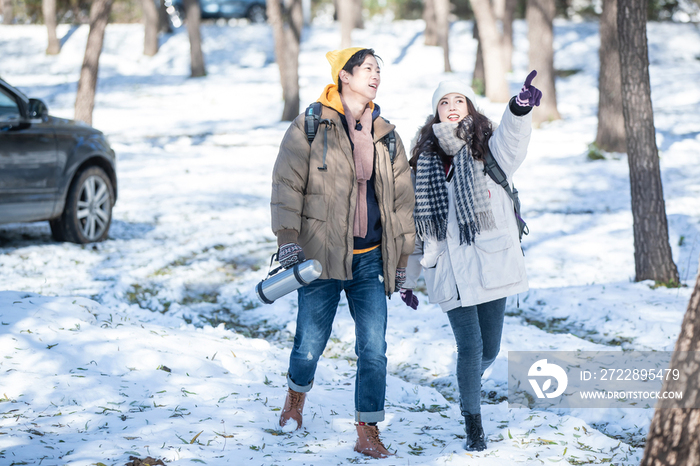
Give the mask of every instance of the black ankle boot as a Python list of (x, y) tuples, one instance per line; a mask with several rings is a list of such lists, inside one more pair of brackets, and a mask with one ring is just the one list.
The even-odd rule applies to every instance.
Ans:
[(480, 414), (465, 414), (465, 424), (466, 438), (465, 449), (468, 451), (482, 451), (487, 448), (485, 440), (485, 436), (483, 431)]

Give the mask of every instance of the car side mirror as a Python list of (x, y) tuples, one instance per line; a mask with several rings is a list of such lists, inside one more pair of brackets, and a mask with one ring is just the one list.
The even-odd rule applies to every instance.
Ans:
[(29, 99), (28, 114), (28, 119), (33, 120), (39, 120), (46, 121), (48, 118), (48, 109), (46, 105), (42, 100), (38, 99), (31, 98)]

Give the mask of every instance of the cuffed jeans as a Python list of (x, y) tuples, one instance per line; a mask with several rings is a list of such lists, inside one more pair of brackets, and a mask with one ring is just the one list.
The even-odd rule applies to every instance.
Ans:
[(457, 377), (460, 395), (462, 414), (480, 414), (481, 377), (484, 372), (494, 361), (499, 353), (504, 317), (506, 298), (502, 298), (497, 300), (468, 307), (462, 307), (451, 310), (447, 313), (455, 338), (458, 352), (457, 361)]
[(384, 420), (384, 405), (386, 386), (387, 347), (385, 338), (387, 323), (387, 306), (383, 278), (381, 250), (377, 248), (366, 253), (354, 255), (352, 268), (353, 280), (318, 279), (298, 291), (298, 308), (297, 325), (287, 378), (289, 386), (294, 391), (307, 392), (311, 389), (318, 361), (325, 348), (331, 333), (341, 291), (345, 291), (351, 315), (355, 323), (357, 366), (355, 386), (355, 396), (356, 422), (378, 422)]

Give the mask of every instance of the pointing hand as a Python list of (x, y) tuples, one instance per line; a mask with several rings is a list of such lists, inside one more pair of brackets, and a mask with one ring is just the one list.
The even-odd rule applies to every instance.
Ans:
[(542, 92), (534, 86), (530, 84), (537, 74), (537, 70), (533, 70), (527, 77), (523, 86), (520, 92), (516, 97), (516, 104), (522, 107), (530, 107), (539, 106), (542, 95)]

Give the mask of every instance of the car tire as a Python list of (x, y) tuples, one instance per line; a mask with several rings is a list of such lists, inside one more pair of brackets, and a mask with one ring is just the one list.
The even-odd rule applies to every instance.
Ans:
[(102, 241), (107, 238), (112, 216), (112, 207), (114, 203), (114, 189), (110, 179), (102, 168), (93, 166), (83, 170), (76, 175), (69, 189), (63, 213), (57, 218), (50, 221), (52, 236), (58, 241), (67, 241), (80, 244)]
[(247, 13), (247, 17), (251, 23), (262, 23), (266, 22), (267, 18), (266, 13), (266, 9), (263, 5), (255, 4), (257, 5), (252, 5), (249, 9)]

